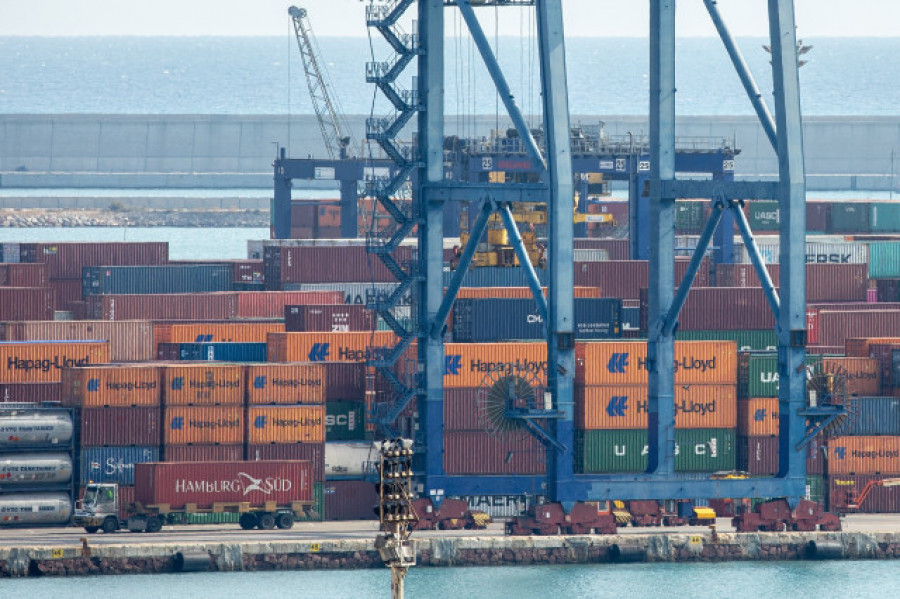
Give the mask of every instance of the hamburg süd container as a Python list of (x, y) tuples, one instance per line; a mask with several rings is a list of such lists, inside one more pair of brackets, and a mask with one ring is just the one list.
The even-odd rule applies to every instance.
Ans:
[(80, 413), (80, 442), (82, 447), (126, 446), (147, 446), (158, 445), (160, 441), (160, 407), (119, 407), (81, 408)]
[(187, 405), (241, 405), (244, 400), (244, 367), (239, 364), (166, 364), (161, 367), (162, 372), (163, 402), (166, 406)]
[(72, 457), (65, 453), (45, 453), (28, 453), (0, 454), (0, 488), (7, 490), (7, 487), (19, 487), (35, 485), (61, 485), (71, 482), (73, 473)]
[(267, 336), (268, 350), (268, 362), (317, 362), (346, 361), (365, 362), (370, 356), (370, 348), (393, 347), (399, 339), (391, 332), (308, 333), (302, 332), (286, 333), (271, 333)]
[[(601, 386), (577, 386), (575, 394), (577, 427), (587, 429), (633, 429), (646, 428), (648, 424), (648, 391), (645, 385), (605, 385)], [(734, 384), (712, 385), (677, 385), (674, 390), (675, 429), (722, 428), (734, 428), (737, 422), (736, 409), (736, 390)]]
[(116, 483), (120, 485), (134, 485), (134, 464), (144, 462), (154, 462), (160, 460), (159, 444), (151, 446), (141, 447), (83, 447), (80, 456), (80, 468), (78, 484), (83, 486), (91, 482), (96, 483)]
[(170, 406), (165, 408), (163, 424), (163, 445), (210, 445), (214, 444), (231, 445), (245, 443), (245, 428), (244, 409), (241, 405), (228, 406)]
[(71, 410), (47, 410), (38, 408), (30, 409), (15, 408), (11, 409), (5, 408), (0, 403), (0, 451), (18, 451), (28, 448), (44, 448), (65, 447), (71, 444), (74, 434), (74, 426)]
[(254, 445), (269, 443), (281, 444), (298, 443), (323, 443), (325, 439), (325, 407), (321, 406), (249, 406), (247, 414), (247, 423), (248, 427), (247, 442)]
[(0, 342), (0, 382), (61, 382), (62, 370), (67, 367), (74, 367), (109, 362), (109, 344), (105, 341), (35, 341), (31, 342)]
[(58, 341), (87, 340), (109, 340), (109, 357), (112, 362), (135, 362), (148, 361), (155, 358), (154, 347), (153, 324), (145, 320), (125, 321), (84, 321), (80, 320), (66, 321), (37, 321), (9, 322), (0, 325), (0, 334), (4, 340), (13, 341), (53, 340)]
[[(580, 454), (582, 471), (588, 473), (638, 472), (647, 470), (647, 430), (592, 430), (584, 431)], [(722, 470), (735, 470), (736, 440), (734, 429), (680, 429), (675, 431), (675, 471), (712, 472)]]
[(99, 365), (64, 369), (62, 375), (62, 389), (61, 394), (62, 404), (75, 407), (126, 407), (133, 406), (158, 407), (160, 403), (160, 368), (153, 364), (130, 364), (126, 365)]
[(0, 526), (20, 526), (34, 524), (46, 525), (55, 524), (66, 524), (71, 520), (73, 504), (71, 494), (63, 492), (40, 492), (38, 493), (8, 493), (0, 494)]
[[(647, 384), (648, 379), (646, 365), (647, 345), (645, 341), (626, 342), (584, 342), (576, 344), (576, 383), (587, 385), (618, 384)], [(676, 341), (675, 346), (675, 383), (680, 384), (733, 384), (737, 379), (737, 360), (735, 343), (728, 341)]]
[(222, 462), (140, 463), (135, 465), (135, 501), (145, 505), (168, 504), (171, 509), (183, 509), (190, 503), (201, 509), (212, 509), (215, 503), (248, 503), (252, 506), (261, 506), (271, 502), (279, 506), (289, 506), (292, 502), (312, 500), (312, 472), (310, 463), (303, 461), (244, 461), (240, 462)]
[(894, 436), (841, 436), (828, 441), (828, 466), (830, 474), (888, 474), (900, 472), (900, 437)]
[(247, 365), (245, 378), (247, 403), (251, 405), (282, 404), (320, 404), (324, 402), (326, 394), (326, 364), (294, 363), (263, 363)]

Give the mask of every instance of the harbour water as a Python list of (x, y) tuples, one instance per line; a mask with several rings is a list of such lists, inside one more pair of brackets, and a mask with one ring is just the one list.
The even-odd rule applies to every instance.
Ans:
[[(529, 599), (597, 597), (723, 599), (743, 596), (756, 598), (815, 597), (889, 597), (900, 581), (900, 573), (894, 561), (838, 561), (816, 562), (740, 562), (684, 564), (669, 563), (580, 566), (531, 566), (487, 568), (413, 568), (407, 578), (405, 595), (410, 598), (485, 599), (495, 597)], [(168, 597), (264, 599), (268, 598), (363, 599), (388, 597), (390, 585), (388, 569), (362, 570), (172, 574), (67, 578), (11, 579), (0, 581), (2, 596), (35, 599), (125, 597), (132, 599), (153, 599)]]

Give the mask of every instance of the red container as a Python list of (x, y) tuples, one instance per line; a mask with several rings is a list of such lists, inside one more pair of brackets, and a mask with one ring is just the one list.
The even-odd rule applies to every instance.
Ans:
[(237, 295), (232, 292), (216, 292), (197, 294), (93, 295), (87, 297), (89, 318), (100, 320), (131, 320), (138, 319), (161, 320), (229, 320), (237, 317)]
[[(759, 330), (772, 329), (775, 323), (769, 304), (761, 288), (718, 287), (706, 288), (692, 288), (679, 315), (678, 322), (679, 330), (687, 331), (694, 330)], [(641, 328), (646, 331), (646, 321), (648, 317), (648, 292), (644, 288), (641, 293)]]
[(261, 507), (270, 501), (279, 506), (288, 506), (295, 501), (312, 501), (312, 472), (310, 463), (302, 461), (284, 461), (242, 462), (196, 462), (166, 463), (154, 462), (135, 464), (135, 501), (146, 505), (167, 504), (174, 509), (183, 509), (188, 504), (195, 504), (198, 509), (212, 509), (214, 503), (248, 503), (252, 506)]
[(54, 294), (56, 310), (65, 310), (70, 303), (81, 301), (83, 300), (81, 279), (53, 279), (48, 282), (49, 287), (53, 290)]
[(140, 362), (154, 359), (154, 327), (149, 321), (60, 321), (44, 320), (38, 321), (12, 322), (0, 324), (0, 338), (10, 341), (53, 340), (109, 340), (110, 360), (114, 362)]
[(806, 272), (807, 302), (867, 302), (866, 292), (868, 287), (868, 266), (864, 264), (808, 264)]
[(778, 472), (779, 460), (779, 436), (737, 436), (737, 469), (747, 472), (752, 475), (773, 475)]
[[(900, 310), (862, 310), (846, 311), (820, 310), (818, 316), (818, 328), (817, 341), (812, 343), (824, 346), (843, 346), (846, 339), (854, 337), (874, 337), (880, 335), (889, 335), (900, 332)], [(868, 304), (874, 306), (879, 304)]]
[(0, 287), (0, 320), (9, 321), (32, 320), (52, 320), (55, 307), (54, 292), (51, 288), (43, 287)]
[(311, 463), (313, 470), (313, 482), (323, 481), (325, 477), (325, 465), (324, 453), (325, 445), (321, 443), (287, 444), (247, 445), (246, 459), (251, 461), (260, 460), (303, 460)]
[(824, 464), (825, 458), (824, 451), (824, 447), (820, 441), (815, 438), (807, 445), (806, 452), (807, 450), (806, 466), (807, 474), (814, 475), (822, 475), (824, 472)]
[(27, 383), (0, 383), (0, 403), (7, 402), (35, 403), (48, 401), (57, 402), (61, 400), (61, 383), (55, 382), (47, 382)]
[[(280, 289), (283, 283), (373, 282), (397, 282), (396, 278), (377, 257), (367, 253), (365, 246), (297, 246), (287, 247), (267, 246), (264, 253), (266, 286), (270, 289)], [(393, 255), (396, 261), (402, 265), (411, 259), (413, 248), (401, 245)]]
[(80, 438), (82, 446), (155, 446), (160, 444), (161, 433), (160, 426), (160, 407), (136, 407), (112, 408), (83, 408), (80, 414)]
[(479, 413), (479, 392), (483, 393), (485, 389), (464, 387), (465, 388), (450, 388), (444, 390), (444, 427), (446, 431), (481, 431), (486, 430), (484, 421)]
[(829, 202), (807, 201), (806, 206), (806, 230), (809, 232), (823, 233), (828, 230), (828, 224), (830, 221), (830, 211), (831, 205)]
[(447, 475), (463, 475), (467, 474), (488, 475), (519, 474), (541, 474), (545, 472), (545, 453), (543, 447), (537, 439), (528, 433), (521, 432), (498, 435), (486, 432), (446, 432), (444, 436), (444, 467)]
[(574, 243), (574, 249), (599, 249), (608, 251), (610, 260), (620, 261), (629, 259), (630, 247), (630, 242), (626, 239), (608, 239), (586, 238), (575, 238)]
[[(761, 287), (761, 282), (755, 268), (752, 264), (716, 264), (716, 287)], [(777, 287), (779, 283), (779, 264), (767, 264), (766, 267), (773, 285)]]
[(366, 394), (366, 367), (364, 363), (358, 362), (322, 362), (325, 369), (325, 401), (362, 400)]
[(7, 287), (41, 287), (46, 286), (47, 281), (46, 270), (46, 266), (41, 264), (0, 263), (0, 286)]
[(67, 242), (65, 243), (24, 243), (20, 245), (21, 262), (36, 263), (45, 263), (47, 267), (47, 274), (50, 279), (80, 279), (82, 275), (82, 267), (98, 265), (160, 265), (168, 263), (168, 242)]
[[(583, 286), (600, 287), (601, 297), (607, 297), (627, 299), (636, 299), (640, 297), (640, 289), (648, 287), (648, 276), (649, 270), (647, 261), (630, 260), (615, 261), (611, 260), (600, 262), (576, 262), (574, 266), (574, 278), (576, 286)], [(693, 288), (709, 286), (709, 271), (707, 259), (704, 259), (694, 281)], [(689, 259), (677, 258), (675, 262), (675, 283), (679, 284), (688, 266)]]
[[(849, 303), (822, 303), (808, 304), (806, 313), (808, 344), (813, 345), (844, 345), (844, 340), (837, 343), (826, 343), (820, 333), (821, 325), (819, 319), (820, 312), (824, 310), (835, 312), (842, 311), (898, 310), (900, 310), (900, 303), (870, 303), (864, 301)], [(868, 335), (858, 334), (847, 338), (855, 338), (875, 335)], [(881, 334), (889, 334), (888, 331)]]
[[(828, 488), (831, 510), (847, 511), (849, 503), (856, 500), (870, 481), (894, 477), (899, 475), (831, 475)], [(895, 513), (900, 512), (900, 486), (887, 487), (883, 486), (874, 486), (856, 511), (863, 513)]]
[(331, 521), (360, 520), (371, 520), (376, 519), (374, 509), (378, 503), (379, 499), (373, 483), (365, 481), (344, 480), (346, 481), (328, 481), (324, 486), (324, 509), (325, 519)]
[(229, 461), (240, 461), (244, 459), (244, 445), (163, 445), (161, 459), (167, 462), (206, 462)]
[[(370, 331), (375, 329), (375, 319), (373, 311), (369, 310), (364, 305), (341, 305), (289, 305), (284, 308), (285, 332), (311, 332), (315, 331), (332, 332)], [(341, 296), (343, 292), (334, 292)]]
[(250, 291), (250, 292), (237, 292), (237, 318), (284, 318), (286, 305), (327, 304), (343, 304), (344, 300), (343, 292), (339, 291), (270, 291), (266, 292)]

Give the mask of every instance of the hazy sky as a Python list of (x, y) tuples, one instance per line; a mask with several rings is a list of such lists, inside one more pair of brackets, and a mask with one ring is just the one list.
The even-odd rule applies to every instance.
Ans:
[[(235, 35), (272, 36), (287, 35), (289, 30), (288, 7), (292, 2), (279, 0), (0, 0), (0, 35), (66, 36), (71, 35)], [(807, 39), (830, 36), (900, 36), (900, 2), (893, 0), (795, 0), (799, 37)], [(570, 36), (647, 36), (649, 0), (563, 0), (566, 33)], [(308, 8), (313, 29), (318, 36), (366, 36), (364, 10), (367, 0), (293, 0), (293, 4)], [(719, 0), (719, 8), (735, 36), (767, 36), (767, 0)], [(678, 5), (678, 36), (714, 36), (715, 32), (701, 0), (679, 0)], [(528, 21), (520, 8), (500, 8), (501, 19), (498, 34), (518, 35)], [(478, 10), (479, 15), (492, 16), (494, 8)], [(484, 28), (494, 34), (493, 21)]]

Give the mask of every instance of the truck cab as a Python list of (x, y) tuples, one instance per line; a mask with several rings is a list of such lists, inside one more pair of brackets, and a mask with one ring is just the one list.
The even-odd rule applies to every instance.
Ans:
[(96, 533), (99, 529), (106, 533), (116, 532), (120, 528), (119, 515), (119, 501), (118, 484), (104, 484), (90, 483), (86, 486), (83, 498), (77, 502), (73, 520), (74, 525), (84, 527), (88, 533)]

